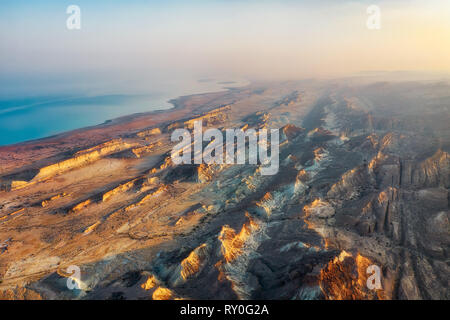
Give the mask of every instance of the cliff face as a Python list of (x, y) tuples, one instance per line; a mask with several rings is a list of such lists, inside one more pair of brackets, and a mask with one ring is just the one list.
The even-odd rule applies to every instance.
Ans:
[(141, 138), (149, 138), (147, 137), (158, 135), (162, 133), (160, 128), (157, 127), (152, 129), (146, 130), (144, 130), (137, 133), (136, 135)]
[(184, 126), (189, 130), (193, 130), (195, 121), (201, 121), (203, 126), (208, 127), (218, 127), (226, 121), (228, 117), (228, 112), (231, 108), (231, 106), (222, 106), (224, 107), (217, 108), (198, 117), (188, 120), (184, 122)]
[(230, 263), (234, 261), (238, 256), (242, 254), (243, 248), (245, 244), (254, 231), (258, 229), (258, 225), (253, 219), (249, 218), (249, 221), (245, 223), (239, 233), (236, 233), (236, 231), (228, 226), (223, 226), (221, 231), (218, 237), (221, 243), (221, 252), (224, 258), (226, 263)]
[(382, 288), (370, 290), (366, 282), (370, 281), (368, 272), (367, 271), (373, 262), (359, 254), (355, 256), (343, 250), (333, 261), (330, 261), (326, 267), (320, 271), (320, 287), (326, 299), (331, 300), (375, 300), (384, 299), (385, 295)]
[[(15, 180), (15, 175), (12, 176), (12, 180), (4, 182), (6, 184), (6, 188), (12, 190), (17, 190), (51, 178), (71, 170), (86, 166), (99, 160), (109, 155), (129, 149), (137, 144), (129, 143), (120, 139), (114, 139), (90, 148), (73, 153), (71, 157), (65, 160), (56, 162), (56, 163), (41, 167), (38, 169), (36, 175), (29, 176), (28, 180)], [(145, 152), (141, 149), (149, 147), (140, 147), (132, 150), (138, 154)]]
[(405, 172), (402, 176), (402, 180), (406, 184), (420, 186), (450, 188), (450, 164), (449, 153), (439, 149), (434, 155), (421, 162), (413, 168), (407, 165), (405, 168)]
[(185, 259), (181, 263), (181, 277), (185, 280), (198, 273), (204, 265), (205, 260), (208, 258), (209, 251), (206, 244), (202, 244), (202, 245), (198, 247)]
[(208, 262), (210, 258), (211, 254), (211, 249), (210, 244), (204, 243), (199, 246), (189, 253), (187, 257), (181, 261), (180, 265), (176, 268), (175, 272), (171, 276), (169, 282), (175, 287), (183, 284), (189, 279), (197, 277), (202, 270)]
[(113, 140), (89, 149), (83, 150), (75, 153), (74, 157), (63, 161), (58, 163), (47, 166), (40, 169), (38, 174), (33, 180), (38, 181), (52, 176), (65, 171), (71, 170), (97, 160), (101, 158), (110, 154), (124, 150), (130, 148), (132, 145), (123, 141), (120, 139), (118, 140)]

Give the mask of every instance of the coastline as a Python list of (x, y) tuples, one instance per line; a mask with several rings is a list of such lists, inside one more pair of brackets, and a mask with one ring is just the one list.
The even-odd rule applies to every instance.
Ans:
[(144, 91), (140, 90), (122, 93), (119, 89), (115, 91), (105, 90), (94, 93), (82, 93), (51, 96), (40, 95), (27, 97), (27, 93), (23, 94), (24, 98), (12, 96), (0, 98), (0, 147), (6, 147), (41, 139), (57, 137), (62, 134), (80, 129), (89, 128), (116, 122), (120, 118), (130, 119), (131, 115), (144, 115), (150, 112), (171, 110), (174, 106), (172, 101), (185, 96), (226, 91), (231, 87), (240, 87), (250, 84), (249, 80), (235, 79), (229, 84), (222, 84), (220, 78), (202, 82), (192, 79), (179, 79), (167, 84), (164, 88), (157, 86), (152, 86)]
[(0, 175), (7, 172), (12, 174), (17, 167), (22, 170), (27, 166), (41, 165), (43, 160), (44, 162), (50, 162), (56, 159), (62, 159), (60, 155), (71, 150), (84, 148), (105, 142), (112, 139), (125, 137), (136, 132), (154, 127), (163, 125), (193, 114), (208, 111), (218, 105), (210, 102), (225, 99), (228, 94), (237, 90), (244, 90), (250, 86), (250, 84), (246, 84), (238, 87), (228, 87), (220, 91), (183, 95), (167, 100), (173, 107), (168, 109), (154, 110), (146, 112), (135, 113), (111, 119), (97, 125), (89, 126), (67, 131), (43, 138), (34, 139), (9, 145), (0, 146)]

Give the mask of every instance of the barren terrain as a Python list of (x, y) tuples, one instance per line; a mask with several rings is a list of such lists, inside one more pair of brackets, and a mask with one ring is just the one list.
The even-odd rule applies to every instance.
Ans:
[[(445, 82), (374, 82), (356, 79), (336, 81), (306, 81), (256, 84), (221, 92), (181, 97), (173, 101), (175, 108), (168, 111), (128, 116), (94, 127), (77, 130), (53, 137), (0, 148), (0, 297), (6, 299), (396, 299), (448, 299), (450, 226), (449, 217), (450, 84)], [(280, 168), (275, 176), (262, 176), (258, 165), (173, 165), (170, 154), (175, 143), (169, 140), (174, 128), (189, 127), (194, 119), (202, 119), (204, 128), (280, 128)], [(382, 289), (367, 289), (368, 265), (378, 265), (382, 271)], [(71, 264), (81, 267), (80, 290), (69, 290), (66, 285), (67, 269)]]

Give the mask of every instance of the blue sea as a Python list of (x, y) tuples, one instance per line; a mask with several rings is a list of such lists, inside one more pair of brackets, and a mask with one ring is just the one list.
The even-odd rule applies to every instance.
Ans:
[(177, 88), (174, 92), (156, 92), (145, 94), (116, 94), (80, 96), (43, 96), (23, 98), (0, 98), (0, 146), (8, 145), (35, 139), (43, 138), (67, 131), (103, 123), (108, 120), (122, 116), (137, 113), (169, 109), (174, 106), (167, 101), (180, 96), (197, 93), (210, 92), (225, 90), (224, 86), (229, 87), (245, 85), (247, 83), (236, 81), (227, 82), (209, 79), (205, 80), (199, 80), (184, 89)]

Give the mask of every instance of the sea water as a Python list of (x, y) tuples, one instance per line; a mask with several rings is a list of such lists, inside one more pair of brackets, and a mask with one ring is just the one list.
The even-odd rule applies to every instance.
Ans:
[(8, 145), (30, 140), (47, 137), (67, 131), (100, 124), (108, 120), (127, 115), (158, 110), (165, 110), (173, 107), (169, 100), (180, 96), (201, 93), (221, 91), (229, 87), (235, 87), (247, 84), (244, 80), (229, 81), (210, 79), (203, 79), (184, 83), (184, 85), (157, 91), (143, 94), (113, 94), (70, 96), (40, 96), (28, 98), (17, 97), (8, 99), (0, 98), (0, 146)]

